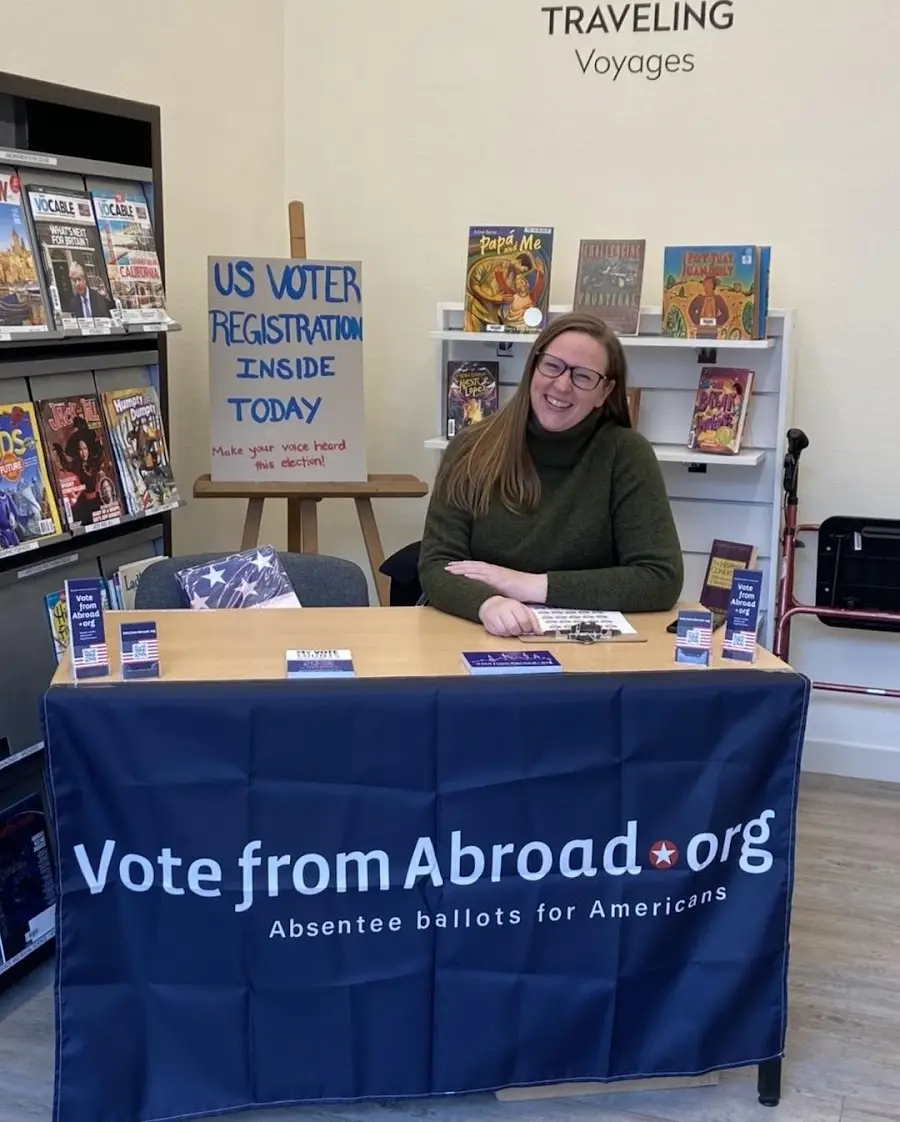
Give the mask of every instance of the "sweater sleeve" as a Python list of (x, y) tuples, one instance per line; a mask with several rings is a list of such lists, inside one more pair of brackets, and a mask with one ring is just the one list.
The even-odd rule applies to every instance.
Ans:
[[(451, 561), (472, 559), (471, 546), (472, 517), (465, 512), (444, 502), (438, 496), (443, 473), (451, 461), (454, 447), (452, 442), (442, 460), (427, 509), (419, 559), (419, 580), (424, 594), (431, 605), (441, 611), (475, 622), (479, 621), (478, 612), (483, 602), (497, 594), (495, 589), (481, 582), (445, 571), (446, 564)], [(461, 445), (460, 434), (453, 442)]]
[(627, 429), (623, 431), (614, 461), (610, 508), (617, 565), (601, 569), (548, 572), (547, 605), (561, 608), (638, 612), (666, 611), (672, 608), (680, 596), (684, 578), (683, 556), (660, 465), (650, 443), (636, 431)]

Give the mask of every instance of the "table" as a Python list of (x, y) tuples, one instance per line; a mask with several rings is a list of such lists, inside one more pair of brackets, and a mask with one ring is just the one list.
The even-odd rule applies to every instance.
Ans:
[[(567, 674), (473, 679), (461, 668), (460, 651), (521, 646), (426, 607), (156, 613), (163, 669), (162, 681), (71, 685), (64, 662), (45, 698), (45, 732), (60, 880), (56, 1122), (142, 1122), (265, 1105), (435, 1095), (563, 1083), (697, 1075), (729, 1067), (758, 1065), (760, 1101), (777, 1102), (786, 1020), (786, 979), (798, 769), (810, 683), (767, 652), (748, 670), (714, 657), (710, 670), (674, 666), (666, 615), (631, 617), (646, 643), (553, 646)], [(358, 674), (350, 681), (284, 681), (285, 648), (350, 647)], [(116, 621), (149, 617), (135, 612), (107, 616), (113, 667), (117, 666)]]
[[(427, 607), (370, 607), (360, 608), (192, 612), (107, 612), (107, 637), (113, 667), (118, 666), (118, 623), (156, 619), (162, 660), (162, 678), (167, 681), (276, 680), (284, 677), (284, 651), (293, 648), (351, 648), (359, 677), (374, 678), (426, 675), (442, 677), (469, 676), (460, 661), (461, 650), (536, 649), (545, 645), (492, 637), (478, 626)], [(683, 673), (690, 668), (673, 663), (674, 637), (665, 631), (675, 612), (628, 616), (646, 642), (606, 643), (589, 646), (567, 643), (551, 647), (566, 671), (601, 672), (670, 671)], [(710, 671), (736, 672), (743, 664), (721, 659), (722, 628), (714, 634)], [(759, 651), (755, 669), (788, 672), (790, 667), (765, 649)], [(58, 666), (51, 684), (60, 685), (72, 681), (67, 653)]]

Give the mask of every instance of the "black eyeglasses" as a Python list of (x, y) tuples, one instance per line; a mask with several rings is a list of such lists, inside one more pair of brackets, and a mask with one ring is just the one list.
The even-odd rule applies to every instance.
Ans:
[(536, 365), (539, 371), (548, 378), (557, 378), (567, 371), (570, 375), (570, 380), (575, 388), (586, 391), (595, 390), (602, 382), (607, 380), (608, 376), (589, 368), (567, 364), (558, 357), (542, 352), (538, 357)]

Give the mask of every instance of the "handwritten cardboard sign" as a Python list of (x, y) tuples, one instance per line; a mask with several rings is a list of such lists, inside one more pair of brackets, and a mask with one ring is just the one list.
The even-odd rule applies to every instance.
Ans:
[(208, 301), (211, 479), (218, 482), (359, 482), (367, 479), (363, 379), (363, 327), (361, 265), (357, 263), (287, 259), (210, 257), (208, 263)]

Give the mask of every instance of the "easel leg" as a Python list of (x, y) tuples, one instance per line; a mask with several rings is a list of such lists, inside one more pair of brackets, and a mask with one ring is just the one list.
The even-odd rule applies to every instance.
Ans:
[(289, 552), (298, 553), (316, 554), (318, 550), (317, 515), (317, 499), (287, 499), (288, 510), (287, 531), (287, 548)]
[(248, 500), (241, 543), (241, 550), (244, 551), (258, 546), (261, 521), (263, 510), (264, 498), (252, 498)]
[(317, 509), (317, 500), (301, 500), (300, 505), (300, 518), (303, 548), (304, 552), (310, 554), (318, 554)]
[(387, 578), (379, 570), (385, 559), (382, 545), (370, 498), (355, 498), (355, 503), (358, 517), (380, 605), (386, 607), (389, 603), (389, 587)]

